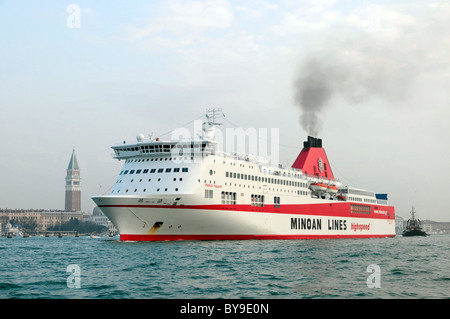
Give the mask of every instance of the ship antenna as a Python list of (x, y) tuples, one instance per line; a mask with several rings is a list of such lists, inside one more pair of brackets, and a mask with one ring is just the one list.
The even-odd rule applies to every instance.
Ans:
[(220, 117), (224, 117), (224, 115), (222, 111), (222, 108), (210, 108), (206, 110), (206, 117), (208, 120), (208, 124), (216, 126), (217, 125), (222, 125), (222, 123), (216, 121), (216, 119)]
[(202, 137), (207, 140), (214, 140), (215, 132), (215, 127), (223, 124), (219, 122), (218, 123), (217, 118), (224, 115), (221, 108), (211, 108), (206, 110), (206, 122), (203, 123), (202, 133)]

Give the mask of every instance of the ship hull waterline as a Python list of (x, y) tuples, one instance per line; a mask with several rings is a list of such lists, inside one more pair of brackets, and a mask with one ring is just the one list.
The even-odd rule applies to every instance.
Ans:
[(421, 230), (407, 230), (409, 231), (404, 231), (402, 234), (402, 236), (406, 237), (419, 236), (425, 237), (429, 235), (425, 232)]
[(246, 210), (238, 210), (232, 207), (224, 210), (222, 204), (215, 207), (170, 206), (170, 207), (150, 205), (143, 206), (137, 205), (98, 205), (119, 231), (121, 241), (159, 241), (182, 240), (243, 240), (256, 239), (260, 240), (279, 239), (323, 239), (356, 238), (395, 237), (395, 223), (393, 219), (377, 217), (371, 218), (361, 218), (348, 216), (344, 214), (330, 216), (325, 212), (321, 213), (315, 210), (314, 214), (259, 211), (253, 207)]

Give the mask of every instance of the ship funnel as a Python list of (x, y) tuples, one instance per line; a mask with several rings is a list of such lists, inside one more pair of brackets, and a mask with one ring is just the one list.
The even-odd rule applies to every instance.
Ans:
[(310, 136), (308, 136), (307, 140), (303, 142), (303, 148), (295, 161), (292, 166), (293, 168), (300, 169), (305, 174), (314, 176), (320, 178), (334, 180), (334, 176), (331, 169), (327, 156), (323, 147), (322, 146), (322, 139), (317, 138)]
[(309, 135), (307, 141), (304, 142), (304, 148), (316, 147), (321, 148), (322, 146), (322, 139), (315, 138)]

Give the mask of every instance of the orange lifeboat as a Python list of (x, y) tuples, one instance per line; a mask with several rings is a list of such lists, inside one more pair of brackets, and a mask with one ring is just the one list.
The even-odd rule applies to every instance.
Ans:
[(328, 185), (327, 188), (327, 192), (332, 194), (336, 194), (338, 191), (338, 190), (337, 186), (333, 185)]
[(327, 187), (328, 188), (326, 184), (318, 182), (314, 182), (310, 184), (310, 186), (311, 190), (315, 192), (322, 192), (327, 191)]

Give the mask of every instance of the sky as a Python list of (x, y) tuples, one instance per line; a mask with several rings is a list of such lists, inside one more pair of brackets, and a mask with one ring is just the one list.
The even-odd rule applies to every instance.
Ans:
[(388, 194), (390, 202), (401, 217), (408, 218), (411, 206), (415, 207), (419, 218), (450, 222), (450, 210), (446, 202), (448, 195), (443, 183), (450, 179), (450, 129), (448, 124), (450, 116), (450, 4), (446, 1), (336, 1), (332, 0), (280, 1), (171, 1), (118, 1), (114, 0), (78, 1), (50, 1), (0, 0), (0, 208), (64, 209), (65, 175), (73, 147), (75, 147), (82, 178), (82, 209), (90, 213), (95, 206), (90, 196), (108, 193), (115, 181), (123, 163), (112, 158), (111, 146), (126, 140), (131, 142), (140, 133), (157, 137), (202, 116), (209, 107), (221, 107), (225, 115), (224, 127), (279, 129), (279, 163), (289, 166), (294, 162), (308, 134), (321, 138), (334, 174), (346, 185)]

